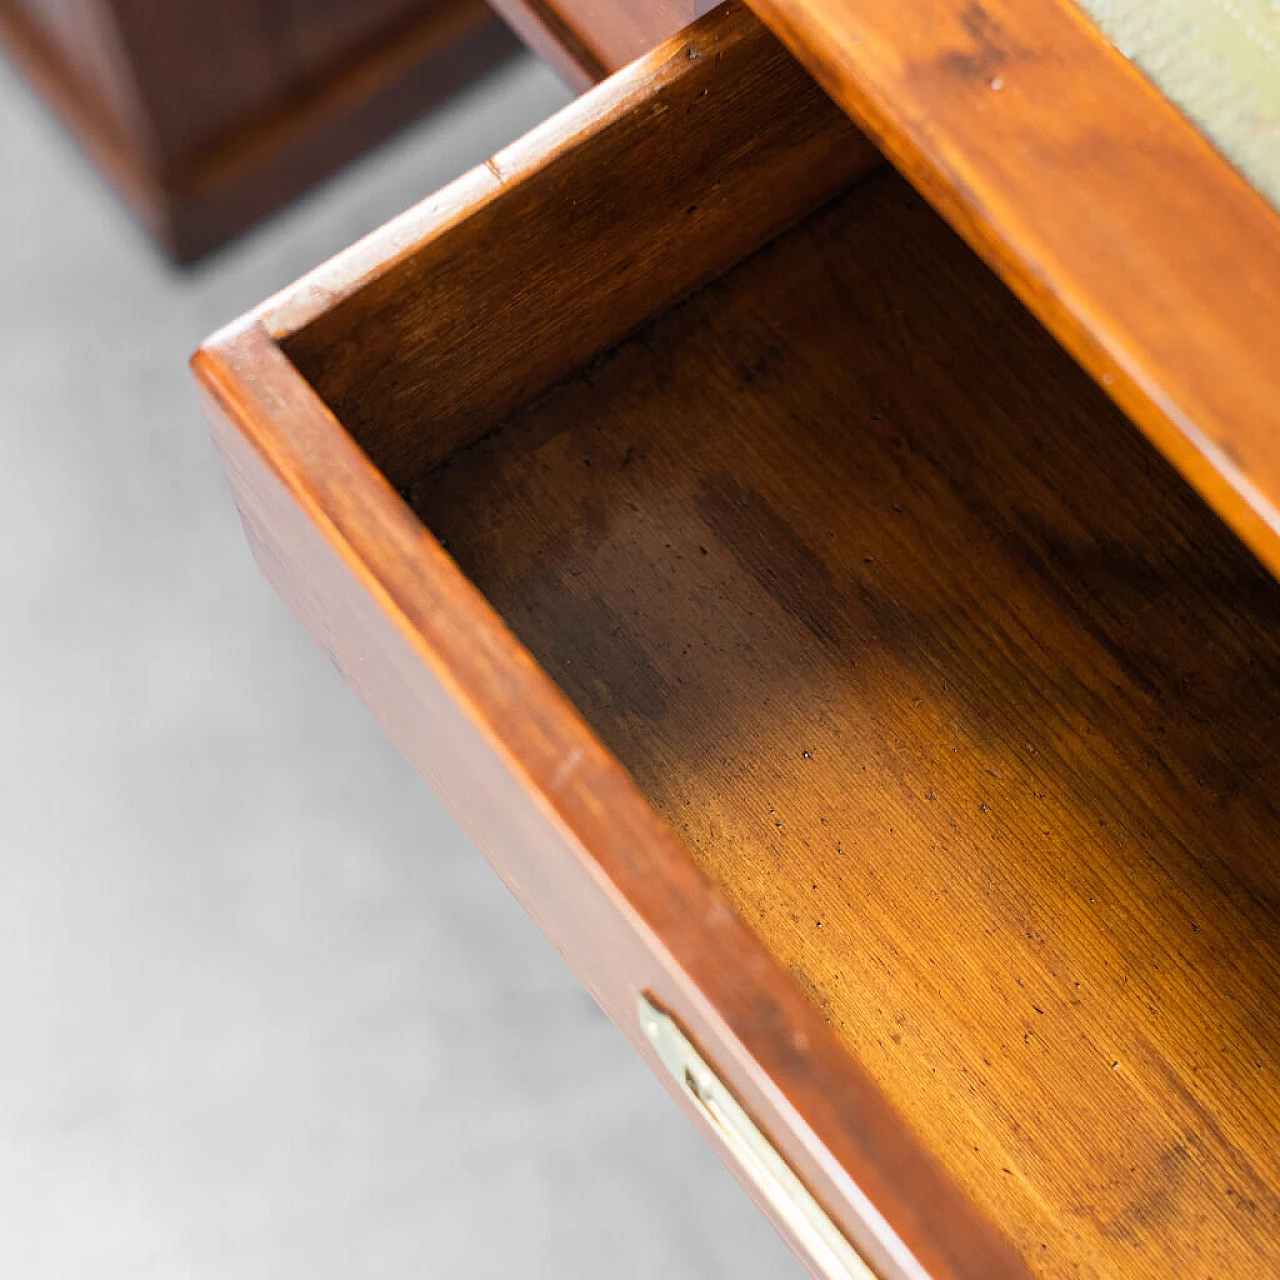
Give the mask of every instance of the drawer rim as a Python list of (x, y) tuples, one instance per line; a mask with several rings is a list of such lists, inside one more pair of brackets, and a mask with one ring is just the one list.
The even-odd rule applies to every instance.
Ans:
[[(281, 344), (317, 317), (384, 275), (427, 237), (475, 213), (551, 150), (580, 145), (609, 120), (634, 109), (685, 62), (690, 42), (757, 27), (746, 10), (733, 6), (716, 12), (566, 109), (504, 154), (387, 226), (210, 340), (191, 360), (238, 498), (246, 480), (234, 468), (253, 468), (252, 481), (278, 489), (462, 713), (653, 959), (657, 978), (633, 984), (624, 1014), (608, 1010), (661, 1077), (666, 1076), (634, 1020), (634, 998), (645, 988), (675, 1014), (713, 1057), (717, 1069), (852, 1241), (885, 1278), (931, 1276), (939, 1280), (997, 1280), (1028, 1275), (1022, 1263), (896, 1116), (867, 1072), (844, 1050), (817, 1012), (695, 864), (627, 772), (416, 516), (288, 358)], [(681, 1097), (681, 1104), (709, 1137), (705, 1124)]]

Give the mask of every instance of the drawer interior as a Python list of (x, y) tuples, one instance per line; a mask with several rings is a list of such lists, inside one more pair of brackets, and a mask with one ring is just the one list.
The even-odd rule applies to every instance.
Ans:
[[(689, 851), (917, 1132), (1040, 1276), (1264, 1275), (1280, 1270), (1280, 1103), (1275, 1081), (1280, 1032), (1280, 588), (957, 237), (899, 177), (883, 168), (823, 204), (803, 221), (561, 377), (526, 345), (503, 355), (498, 322), (472, 336), (502, 388), (464, 397), (438, 367), (415, 381), (403, 371), (432, 357), (403, 336), (433, 323), (419, 297), (383, 297), (341, 362), (305, 332), (285, 348), (464, 571), (625, 766)], [(506, 296), (515, 319), (545, 261), (573, 273), (576, 247), (551, 221), (526, 233), (527, 275), (476, 284), (477, 296)], [(681, 248), (687, 280), (715, 273), (715, 237)], [(696, 205), (683, 188), (667, 204)]]

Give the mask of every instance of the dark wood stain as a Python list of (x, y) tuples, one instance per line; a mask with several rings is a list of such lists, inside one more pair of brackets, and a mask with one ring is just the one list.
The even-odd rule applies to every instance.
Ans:
[[(513, 588), (509, 617), (518, 634), (534, 632), (552, 614), (578, 638), (574, 655), (566, 655), (551, 675), (578, 705), (607, 702), (614, 717), (633, 732), (638, 728), (631, 721), (658, 721), (667, 713), (671, 692), (637, 635), (637, 618), (613, 607), (604, 594), (569, 580), (551, 581), (544, 575), (528, 575)], [(626, 747), (623, 733), (611, 745), (617, 749)]]
[[(745, 489), (728, 472), (718, 472), (704, 477), (694, 498), (694, 508), (719, 543), (736, 562), (784, 611), (801, 622), (814, 637), (834, 646), (841, 642), (841, 624), (845, 613), (832, 572), (823, 560), (759, 493)], [(755, 382), (754, 370), (743, 377), (745, 382)]]
[(940, 55), (939, 64), (949, 73), (988, 85), (1005, 66), (1010, 57), (1006, 47), (1008, 38), (996, 21), (980, 3), (969, 3), (960, 15), (960, 25), (972, 42), (970, 47), (964, 50), (950, 50)]

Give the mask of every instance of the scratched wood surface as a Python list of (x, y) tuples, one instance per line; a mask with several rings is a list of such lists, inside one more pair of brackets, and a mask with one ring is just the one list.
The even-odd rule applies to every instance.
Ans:
[(416, 482), (413, 506), (632, 773), (688, 849), (913, 1128), (1040, 1277), (1256, 1277), (1280, 1273), (1280, 1105), (1275, 1071), (1280, 1035), (1280, 744), (1280, 588), (1167, 464), (899, 177), (882, 174), (860, 186)]

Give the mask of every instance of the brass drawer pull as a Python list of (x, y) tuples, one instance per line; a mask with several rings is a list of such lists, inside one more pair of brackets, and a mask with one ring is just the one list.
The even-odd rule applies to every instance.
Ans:
[(672, 1019), (641, 994), (638, 999), (640, 1026), (665, 1066), (717, 1132), (736, 1161), (827, 1280), (876, 1280), (875, 1274), (861, 1258)]

